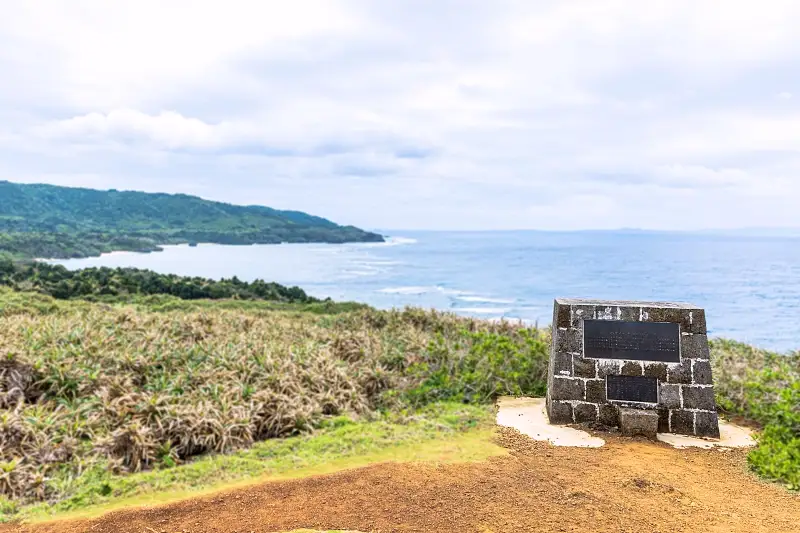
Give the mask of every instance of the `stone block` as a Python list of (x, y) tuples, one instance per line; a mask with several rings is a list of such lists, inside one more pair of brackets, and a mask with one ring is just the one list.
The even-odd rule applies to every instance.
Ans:
[(621, 375), (626, 376), (642, 376), (643, 372), (641, 363), (634, 361), (628, 361), (623, 364), (621, 370)]
[(704, 334), (706, 333), (706, 326), (704, 310), (698, 308), (678, 307), (658, 307), (642, 306), (641, 311), (643, 321), (658, 322), (670, 322), (679, 324), (681, 332)]
[(568, 353), (555, 351), (552, 356), (553, 360), (553, 375), (556, 376), (564, 375), (568, 376), (572, 376), (572, 355)]
[(693, 309), (689, 311), (689, 325), (685, 328), (682, 327), (682, 331), (690, 332), (694, 335), (707, 335), (707, 327), (705, 313), (704, 309)]
[(549, 405), (548, 414), (550, 423), (555, 424), (568, 424), (573, 423), (573, 409), (570, 403), (552, 400)]
[(620, 320), (627, 321), (640, 321), (640, 308), (636, 306), (620, 306)]
[(570, 327), (571, 323), (570, 316), (570, 306), (561, 304), (555, 303), (554, 308), (554, 317), (553, 322), (556, 328), (566, 328)]
[(670, 383), (685, 384), (692, 384), (692, 362), (688, 360), (683, 360), (680, 364), (671, 366), (668, 369), (667, 381)]
[(703, 334), (695, 334), (691, 335), (681, 335), (681, 355), (682, 359), (699, 359), (708, 360), (710, 357), (710, 353), (707, 335)]
[(615, 306), (597, 305), (599, 306), (595, 306), (595, 319), (600, 320), (616, 320), (619, 313), (621, 313), (621, 307)]
[[(686, 309), (671, 307), (655, 307), (641, 306), (641, 320), (651, 322), (666, 322), (677, 323), (683, 326), (684, 321), (688, 322), (689, 317)], [(681, 326), (681, 331), (685, 331), (687, 330)]]
[(611, 427), (616, 427), (619, 423), (619, 409), (615, 404), (605, 404), (598, 405), (599, 415), (598, 421), (602, 424)]
[(551, 392), (551, 398), (555, 400), (585, 400), (585, 395), (584, 382), (579, 379), (554, 377)]
[(693, 361), (693, 383), (699, 385), (712, 385), (712, 373), (710, 361), (697, 361)]
[(597, 380), (590, 380), (586, 381), (586, 401), (588, 402), (601, 404), (607, 402), (606, 391), (606, 381), (599, 379)]
[(598, 410), (597, 405), (588, 403), (576, 404), (574, 408), (575, 423), (584, 423), (597, 422), (598, 418)]
[(694, 435), (694, 412), (682, 410), (673, 410), (671, 413), (670, 424), (671, 432), (684, 435)]
[(708, 386), (704, 387), (688, 385), (682, 385), (683, 405), (683, 409), (716, 410), (713, 388)]
[(669, 425), (669, 416), (670, 410), (664, 407), (661, 407), (657, 410), (659, 419), (658, 422), (658, 433), (669, 433), (670, 430)]
[(596, 364), (596, 360), (575, 356), (573, 360), (574, 377), (590, 378), (595, 378), (597, 375)]
[(667, 380), (667, 365), (663, 363), (645, 362), (644, 365), (644, 376), (649, 377), (654, 377), (663, 382)]
[(635, 307), (614, 305), (595, 305), (595, 319), (603, 320), (639, 321), (639, 308)]
[(720, 437), (718, 417), (717, 413), (714, 411), (707, 412), (701, 411), (695, 413), (696, 418), (695, 427), (696, 435), (698, 436), (719, 439)]
[(680, 385), (661, 382), (659, 385), (659, 404), (668, 409), (676, 409), (681, 407)]
[(554, 344), (556, 352), (582, 353), (583, 347), (583, 332), (575, 328), (569, 328), (559, 332)]
[(571, 317), (570, 326), (577, 328), (581, 331), (583, 330), (583, 326), (582, 321), (585, 319), (594, 319), (595, 315), (595, 305), (571, 305)]
[(619, 411), (619, 424), (622, 435), (632, 437), (637, 435), (641, 435), (655, 441), (659, 423), (659, 416), (658, 411), (637, 409), (621, 408)]
[(597, 361), (597, 377), (603, 379), (610, 375), (621, 375), (621, 370), (622, 366), (620, 362), (615, 360), (607, 360), (601, 359)]

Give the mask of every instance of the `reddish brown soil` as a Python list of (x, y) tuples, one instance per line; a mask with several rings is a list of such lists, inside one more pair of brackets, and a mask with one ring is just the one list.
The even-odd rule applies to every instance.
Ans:
[(113, 512), (94, 520), (62, 521), (30, 526), (0, 526), (0, 532), (21, 531), (34, 533), (273, 532), (302, 528), (392, 532), (629, 532), (634, 533), (673, 532), (800, 532), (800, 498), (778, 486), (760, 482), (746, 472), (745, 451), (677, 450), (662, 444), (612, 438), (600, 449), (559, 448), (532, 441), (511, 430), (500, 430), (498, 441), (512, 453), (480, 463), (442, 465), (417, 463), (403, 464), (388, 463), (294, 481), (274, 482), (153, 508), (134, 508)]

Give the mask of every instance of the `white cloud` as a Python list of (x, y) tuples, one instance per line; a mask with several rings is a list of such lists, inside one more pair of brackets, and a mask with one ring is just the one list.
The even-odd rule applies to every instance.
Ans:
[(800, 38), (794, 29), (800, 6), (794, 1), (728, 2), (677, 0), (612, 0), (459, 2), (328, 0), (284, 2), (257, 0), (173, 2), (76, 0), (72, 2), (33, 0), (4, 4), (0, 32), (0, 178), (188, 192), (225, 200), (303, 209), (344, 222), (374, 227), (717, 227), (767, 224), (800, 226), (800, 211), (787, 207), (800, 201), (800, 109), (791, 95), (799, 81)]
[(65, 101), (80, 108), (97, 108), (107, 111), (116, 107), (151, 104), (170, 91), (204, 83), (212, 76), (225, 74), (225, 62), (251, 49), (267, 55), (292, 54), (292, 41), (308, 37), (345, 35), (357, 28), (360, 23), (331, 0), (300, 0), (289, 2), (251, 0), (176, 0), (165, 3), (157, 0), (118, 1), (86, 0), (63, 2), (56, 0), (32, 0), (28, 2), (4, 2), (3, 32), (7, 40), (16, 49), (8, 55), (24, 59), (44, 54), (52, 57), (50, 65), (38, 65), (61, 83)]
[[(96, 112), (64, 120), (49, 122), (36, 130), (44, 139), (60, 141), (95, 139), (101, 142), (105, 140), (121, 141), (146, 140), (166, 149), (172, 149), (188, 147), (208, 147), (217, 146), (233, 133), (230, 126), (224, 123), (214, 126), (195, 118), (186, 118), (175, 112), (163, 112), (154, 117), (135, 110), (121, 109), (104, 114)], [(236, 140), (234, 135), (230, 140)]]

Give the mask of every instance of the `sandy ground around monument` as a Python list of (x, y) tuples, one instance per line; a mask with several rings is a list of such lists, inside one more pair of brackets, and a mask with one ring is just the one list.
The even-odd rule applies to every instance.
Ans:
[(272, 532), (342, 530), (364, 532), (568, 532), (765, 532), (800, 532), (800, 496), (791, 494), (780, 486), (759, 481), (746, 470), (746, 448), (677, 449), (660, 442), (650, 442), (605, 434), (603, 447), (565, 447), (531, 439), (511, 428), (498, 427), (494, 440), (509, 452), (481, 462), (448, 464), (432, 463), (386, 463), (295, 480), (269, 482), (156, 507), (120, 509), (95, 519), (48, 522), (40, 524), (0, 526), (0, 533), (15, 531), (35, 533)]
[[(500, 397), (497, 403), (497, 424), (517, 429), (521, 433), (535, 440), (546, 441), (556, 446), (585, 447), (599, 447), (605, 444), (603, 438), (592, 435), (585, 431), (567, 426), (550, 425), (547, 415), (544, 398), (526, 398)], [(725, 448), (751, 447), (756, 444), (749, 429), (721, 420), (720, 425), (720, 439), (707, 439), (689, 436), (661, 433), (657, 435), (658, 440), (677, 448), (697, 447), (706, 448), (720, 447)]]

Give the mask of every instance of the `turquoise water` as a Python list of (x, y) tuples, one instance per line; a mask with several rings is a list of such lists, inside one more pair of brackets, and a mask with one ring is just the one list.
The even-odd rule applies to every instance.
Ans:
[(450, 310), (466, 315), (492, 319), (503, 317), (550, 324), (554, 297), (575, 297), (687, 301), (706, 308), (709, 335), (729, 337), (779, 351), (800, 349), (800, 237), (742, 237), (657, 233), (585, 232), (563, 233), (523, 231), (519, 232), (402, 232), (385, 243), (333, 245), (211, 246), (167, 246), (164, 252), (150, 254), (116, 253), (97, 258), (57, 261), (73, 269), (89, 266), (131, 266), (181, 274), (216, 278), (237, 276), (243, 280), (261, 279), (299, 286), (314, 296), (365, 302), (380, 308), (410, 305)]

